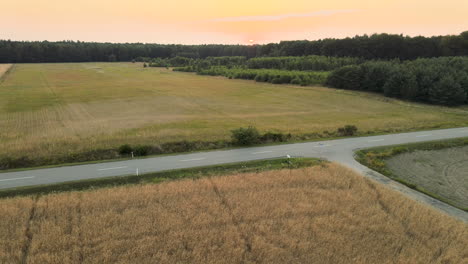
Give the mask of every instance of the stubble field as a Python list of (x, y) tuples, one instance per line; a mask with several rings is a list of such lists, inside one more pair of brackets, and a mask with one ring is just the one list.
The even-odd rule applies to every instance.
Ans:
[(131, 186), (83, 192), (74, 192), (35, 197), (16, 198), (0, 200), (0, 262), (7, 263), (266, 263), (468, 263), (468, 230), (466, 225), (372, 182), (337, 164), (309, 168), (231, 175), (149, 185)]
[(426, 128), (458, 126), (468, 123), (467, 109), (429, 106), (393, 100), (375, 95), (317, 87), (304, 87), (284, 85), (276, 85), (174, 72), (157, 68), (143, 68), (141, 64), (123, 63), (68, 63), (64, 64), (18, 64), (5, 76), (0, 84), (0, 156), (19, 157), (24, 155), (36, 158), (87, 152), (94, 149), (114, 149), (123, 144), (158, 144), (185, 140), (192, 141), (200, 140), (205, 141), (230, 140), (230, 129), (251, 125), (255, 126), (261, 131), (278, 131), (295, 135), (333, 131), (347, 124), (355, 125), (362, 131), (387, 132)]
[(12, 65), (10, 64), (0, 64), (0, 81), (2, 77), (8, 70)]
[(468, 146), (460, 147), (437, 150), (423, 150), (405, 153), (398, 155), (386, 160), (386, 164), (389, 170), (399, 178), (416, 185), (425, 190), (438, 196), (460, 208), (468, 209)]

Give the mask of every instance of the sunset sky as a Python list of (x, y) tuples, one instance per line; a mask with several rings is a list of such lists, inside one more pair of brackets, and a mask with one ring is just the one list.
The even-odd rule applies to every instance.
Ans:
[(285, 40), (307, 39), (311, 40), (329, 37), (340, 37), (377, 33), (395, 33), (414, 36), (421, 35), (425, 36), (455, 34), (468, 30), (468, 0), (330, 0), (324, 1), (302, 0), (240, 0), (232, 1), (210, 0), (32, 0), (2, 1), (0, 9), (0, 39), (25, 40), (74, 40), (108, 42), (131, 42), (196, 44), (209, 43), (248, 44), (250, 39), (257, 43), (277, 42)]

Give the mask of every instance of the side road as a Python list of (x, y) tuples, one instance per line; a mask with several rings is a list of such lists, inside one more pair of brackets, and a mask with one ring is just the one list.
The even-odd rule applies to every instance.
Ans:
[(121, 176), (169, 170), (230, 163), (290, 156), (317, 157), (341, 163), (359, 172), (364, 175), (400, 192), (416, 200), (434, 207), (444, 212), (468, 223), (468, 213), (453, 207), (394, 181), (358, 163), (354, 158), (354, 152), (358, 149), (400, 144), (468, 137), (468, 127), (416, 132), (357, 138), (351, 138), (318, 142), (302, 143), (272, 146), (247, 148), (222, 151), (201, 152), (197, 153), (113, 162), (52, 168), (14, 172), (0, 173), (0, 189), (57, 183), (115, 176)]

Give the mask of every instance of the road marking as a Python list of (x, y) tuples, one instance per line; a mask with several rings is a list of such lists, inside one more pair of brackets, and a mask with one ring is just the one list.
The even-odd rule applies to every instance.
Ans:
[(328, 144), (326, 145), (320, 145), (314, 146), (315, 148), (324, 147), (328, 147), (333, 145)]
[(180, 160), (180, 161), (184, 162), (193, 161), (197, 161), (207, 159), (205, 158), (196, 158), (192, 159)]
[(274, 151), (260, 151), (262, 152), (257, 152), (251, 153), (255, 155), (257, 154), (261, 154), (270, 153)]
[(128, 166), (121, 166), (123, 167), (118, 167), (108, 168), (98, 169), (98, 171), (112, 170), (119, 169), (128, 168)]
[(431, 134), (427, 134), (425, 135), (420, 135), (415, 137), (427, 137), (433, 135)]
[(34, 176), (30, 176), (30, 177), (14, 178), (8, 179), (4, 179), (0, 180), (0, 182), (7, 181), (19, 180), (26, 179), (31, 179), (36, 177)]
[(377, 139), (373, 140), (369, 140), (368, 142), (378, 142), (386, 140), (384, 139)]
[(459, 133), (464, 133), (468, 132), (468, 130), (461, 130), (463, 131), (459, 131)]

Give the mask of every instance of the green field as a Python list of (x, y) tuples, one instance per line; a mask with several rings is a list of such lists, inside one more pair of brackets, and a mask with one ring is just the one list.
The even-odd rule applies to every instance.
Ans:
[(356, 125), (362, 133), (373, 132), (393, 132), (429, 128), (468, 125), (468, 113), (466, 108), (445, 108), (398, 101), (376, 95), (318, 87), (306, 87), (269, 84), (176, 72), (159, 68), (144, 68), (139, 63), (67, 63), (63, 64), (17, 64), (4, 76), (0, 86), (0, 157), (12, 157), (27, 156), (36, 158), (84, 152), (96, 149), (115, 148), (122, 144), (156, 144), (186, 140), (190, 141), (199, 140), (206, 141), (229, 140), (231, 129), (251, 125), (255, 126), (261, 131), (281, 131), (305, 139), (301, 135), (331, 131), (347, 124)]

